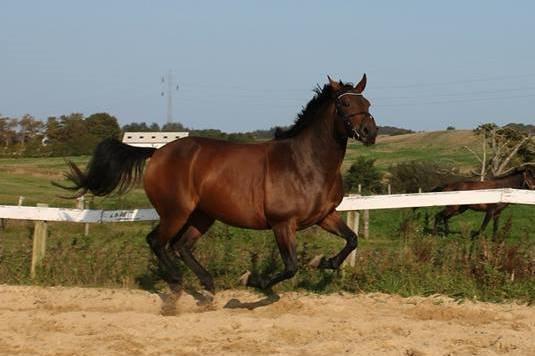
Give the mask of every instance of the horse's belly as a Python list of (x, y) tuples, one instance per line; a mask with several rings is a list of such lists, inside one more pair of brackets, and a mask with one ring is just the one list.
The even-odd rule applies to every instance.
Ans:
[(255, 229), (264, 229), (268, 228), (263, 205), (263, 192), (261, 183), (251, 179), (238, 182), (224, 182), (218, 181), (218, 183), (204, 188), (200, 196), (198, 208), (210, 216), (227, 224), (239, 227)]
[(209, 203), (205, 200), (201, 200), (198, 208), (206, 214), (226, 224), (242, 228), (259, 229), (268, 229), (269, 227), (262, 213), (254, 207), (230, 201), (220, 201), (214, 204)]

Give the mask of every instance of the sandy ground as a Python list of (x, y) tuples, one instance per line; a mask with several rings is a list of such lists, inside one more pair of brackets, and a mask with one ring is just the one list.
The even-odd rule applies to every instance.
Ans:
[(492, 355), (496, 354), (535, 355), (535, 307), (511, 304), (459, 303), (443, 297), (405, 298), (381, 294), (320, 296), (291, 293), (281, 295), (278, 301), (268, 300), (263, 296), (244, 291), (228, 291), (219, 293), (211, 306), (198, 306), (192, 295), (184, 294), (175, 303), (167, 297), (138, 290), (87, 289), (81, 288), (48, 288), (17, 286), (0, 286), (0, 354), (55, 355), (152, 355), (167, 354), (188, 355), (255, 354), (310, 355), (344, 354), (359, 355)]

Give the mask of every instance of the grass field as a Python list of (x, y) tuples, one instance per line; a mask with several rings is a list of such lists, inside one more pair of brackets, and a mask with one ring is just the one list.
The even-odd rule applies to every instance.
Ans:
[[(357, 268), (343, 274), (302, 269), (296, 278), (283, 284), (280, 288), (290, 289), (301, 288), (316, 291), (352, 290), (393, 292), (405, 295), (440, 293), (462, 297), (473, 297), (489, 300), (515, 299), (535, 302), (535, 242), (533, 230), (533, 206), (510, 206), (502, 215), (501, 241), (494, 242), (483, 239), (472, 243), (468, 236), (482, 221), (481, 213), (469, 212), (452, 219), (451, 230), (458, 232), (449, 238), (430, 236), (425, 232), (426, 216), (431, 217), (439, 209), (418, 209), (415, 214), (411, 209), (372, 211), (370, 215), (370, 239), (361, 241)], [(83, 225), (51, 222), (45, 263), (34, 283), (46, 284), (139, 287), (151, 290), (162, 289), (159, 271), (144, 240), (151, 227), (152, 223), (123, 223), (91, 225), (89, 237), (83, 237)], [(217, 223), (197, 246), (196, 254), (214, 275), (219, 288), (236, 288), (238, 276), (247, 269), (267, 273), (281, 266), (271, 232), (242, 230)], [(378, 166), (383, 169), (394, 163), (415, 159), (449, 161), (466, 170), (475, 164), (475, 158), (463, 146), (477, 147), (478, 139), (468, 131), (430, 132), (380, 138), (375, 146), (350, 145), (344, 165), (346, 169), (358, 155), (376, 158)], [(21, 158), (17, 159), (0, 159), (0, 204), (16, 205), (19, 195), (25, 196), (24, 205), (47, 203), (51, 206), (74, 207), (75, 201), (59, 198), (64, 192), (51, 185), (49, 181), (61, 181), (66, 166), (63, 158)], [(0, 232), (0, 283), (32, 283), (29, 275), (32, 223), (9, 221), (5, 230)], [(303, 265), (316, 254), (332, 255), (342, 247), (342, 240), (329, 235), (317, 227), (299, 233), (299, 260)], [(135, 189), (122, 197), (98, 198), (91, 201), (91, 208), (119, 209), (151, 207), (142, 190)], [(83, 165), (89, 157), (73, 157), (73, 162)], [(196, 281), (187, 270), (185, 276), (188, 283), (195, 285)]]

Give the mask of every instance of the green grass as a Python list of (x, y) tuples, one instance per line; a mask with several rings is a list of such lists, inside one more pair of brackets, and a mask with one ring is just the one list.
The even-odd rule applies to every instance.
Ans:
[[(447, 238), (427, 235), (425, 227), (427, 214), (429, 225), (439, 208), (380, 210), (370, 211), (370, 239), (360, 239), (357, 267), (343, 272), (324, 272), (302, 268), (296, 277), (276, 288), (284, 290), (302, 289), (316, 292), (351, 291), (376, 291), (406, 295), (426, 295), (436, 293), (494, 301), (514, 299), (533, 303), (535, 298), (535, 253), (533, 223), (533, 206), (511, 205), (502, 214), (501, 240), (494, 242), (484, 238), (471, 242), (470, 231), (479, 227), (483, 218), (481, 213), (471, 212), (452, 218), (449, 228), (456, 232)], [(35, 280), (29, 278), (33, 226), (31, 222), (8, 221), (6, 230), (0, 230), (0, 283), (24, 284), (138, 287), (150, 290), (159, 290), (164, 287), (159, 269), (145, 242), (145, 236), (151, 229), (152, 223), (119, 223), (90, 225), (90, 236), (84, 237), (82, 224), (50, 223), (46, 259)], [(282, 266), (271, 232), (244, 230), (216, 223), (197, 246), (195, 254), (214, 276), (218, 288), (237, 288), (239, 276), (246, 270), (266, 273)], [(475, 164), (475, 158), (461, 144), (475, 145), (478, 141), (464, 132), (458, 138), (453, 132), (442, 134), (430, 133), (388, 138), (371, 147), (351, 144), (346, 157), (345, 168), (359, 155), (376, 158), (378, 166), (385, 170), (390, 164), (414, 159), (449, 160), (466, 169)], [(66, 166), (63, 158), (0, 159), (0, 204), (16, 205), (19, 195), (25, 196), (24, 206), (47, 202), (50, 206), (75, 207), (75, 201), (59, 198), (65, 192), (51, 185), (50, 181), (61, 181)], [(299, 233), (298, 260), (303, 267), (315, 254), (334, 255), (344, 245), (342, 240), (316, 227)], [(121, 197), (97, 198), (90, 203), (92, 208), (118, 209), (150, 206), (142, 189), (138, 188)], [(198, 282), (184, 266), (179, 266), (184, 272), (186, 283), (198, 287)], [(88, 161), (88, 157), (72, 157), (73, 161), (82, 166)]]
[(477, 158), (468, 150), (464, 146), (469, 146), (472, 150), (479, 151), (480, 142), (478, 137), (467, 131), (445, 131), (441, 132), (421, 133), (380, 138), (375, 145), (366, 147), (354, 142), (350, 142), (343, 167), (348, 168), (355, 161), (358, 156), (376, 159), (376, 164), (380, 169), (384, 170), (391, 165), (411, 160), (417, 160), (440, 161), (450, 163), (458, 167), (463, 171), (467, 171), (477, 165)]
[[(34, 206), (38, 203), (45, 203), (55, 207), (76, 207), (76, 200), (66, 199), (62, 198), (70, 193), (52, 185), (53, 181), (67, 184), (64, 180), (63, 175), (67, 168), (64, 158), (32, 158), (0, 159), (0, 188), (0, 204), (11, 205), (16, 205), (20, 196), (24, 197), (23, 205)], [(150, 207), (150, 203), (146, 197), (143, 189), (137, 187), (124, 196), (116, 196), (91, 199), (90, 208), (117, 209), (124, 209)], [(68, 157), (68, 159), (83, 167), (87, 164), (89, 157)]]

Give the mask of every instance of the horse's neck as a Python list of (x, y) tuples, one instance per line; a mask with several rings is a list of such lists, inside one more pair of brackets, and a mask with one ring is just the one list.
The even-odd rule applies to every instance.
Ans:
[(303, 130), (299, 135), (294, 138), (293, 147), (298, 156), (306, 163), (318, 168), (325, 176), (335, 176), (339, 171), (345, 155), (347, 143), (347, 137), (336, 137), (333, 117), (334, 113), (328, 106), (321, 111), (316, 114), (320, 116), (317, 117), (310, 126)]

